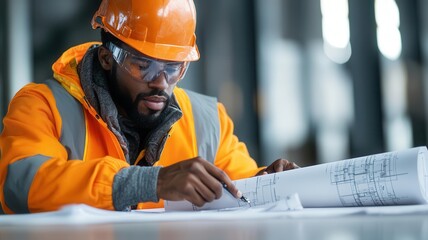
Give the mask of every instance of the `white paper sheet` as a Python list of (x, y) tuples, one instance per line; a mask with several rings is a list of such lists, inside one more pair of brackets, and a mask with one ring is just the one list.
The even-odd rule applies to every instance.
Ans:
[[(391, 153), (385, 153), (303, 168), (236, 181), (236, 185), (251, 202), (251, 206), (234, 198), (226, 192), (219, 201), (208, 204), (206, 208), (198, 209), (204, 211), (166, 212), (162, 209), (146, 211), (118, 212), (97, 209), (84, 205), (70, 205), (54, 212), (32, 214), (0, 215), (0, 226), (15, 225), (68, 225), (134, 222), (180, 221), (196, 220), (261, 219), (283, 217), (297, 218), (334, 217), (353, 214), (382, 215), (428, 214), (427, 193), (428, 174), (427, 165), (427, 147), (420, 147)], [(171, 202), (167, 201), (165, 206), (185, 206), (187, 210), (195, 210), (194, 206), (186, 202)], [(353, 207), (343, 208), (343, 206), (373, 206), (389, 205), (403, 205), (384, 207)], [(304, 207), (312, 207), (297, 211), (289, 211), (301, 208), (298, 201), (293, 201), (298, 197)], [(222, 210), (202, 210), (219, 208)], [(340, 208), (331, 208), (336, 206)]]
[(289, 211), (290, 207), (286, 201), (279, 201), (279, 202), (253, 208), (242, 207), (238, 208), (228, 208), (217, 210), (211, 210), (192, 212), (187, 211), (183, 212), (166, 212), (162, 209), (137, 210), (130, 212), (119, 212), (97, 209), (83, 204), (69, 205), (57, 211), (44, 213), (5, 215), (0, 215), (0, 226), (17, 225), (83, 225), (109, 223), (138, 222), (180, 221), (199, 220), (224, 220), (247, 219), (263, 219), (281, 216), (284, 211)]
[(239, 180), (234, 183), (238, 189), (242, 191), (244, 196), (250, 200), (251, 204), (245, 203), (225, 191), (221, 198), (199, 208), (186, 201), (165, 201), (165, 207), (166, 211), (175, 210), (202, 210), (226, 208), (249, 205), (250, 206), (257, 206), (282, 200), (294, 193), (298, 194), (303, 207), (340, 207), (363, 206), (379, 206), (417, 204), (427, 204), (428, 167), (427, 160), (428, 153), (426, 147), (419, 147), (400, 151), (373, 155), (296, 169), (283, 172)]

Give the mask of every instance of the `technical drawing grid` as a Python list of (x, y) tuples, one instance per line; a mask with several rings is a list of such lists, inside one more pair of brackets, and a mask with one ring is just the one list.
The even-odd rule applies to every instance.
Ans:
[(406, 173), (399, 173), (396, 168), (397, 154), (389, 153), (385, 154), (382, 154), (353, 159), (337, 163), (330, 171), (330, 183), (336, 185), (338, 195), (343, 206), (369, 206), (373, 205), (378, 206), (396, 204), (398, 203), (400, 199), (395, 192), (394, 185), (398, 180), (400, 175), (408, 174)]
[[(252, 185), (250, 181), (245, 181), (244, 185), (240, 190), (244, 189), (243, 194), (246, 198), (250, 200), (250, 206), (257, 206), (269, 203), (277, 202), (277, 201), (281, 200), (281, 196), (277, 195), (276, 189), (276, 183), (278, 178), (275, 174), (271, 174), (263, 177), (258, 177), (254, 183), (254, 180)], [(244, 206), (247, 204), (239, 200), (239, 206)]]

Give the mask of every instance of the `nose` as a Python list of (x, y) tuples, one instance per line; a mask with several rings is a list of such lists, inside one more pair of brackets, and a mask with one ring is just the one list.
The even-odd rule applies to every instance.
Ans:
[(165, 72), (163, 71), (162, 71), (158, 73), (153, 80), (148, 83), (148, 86), (151, 88), (159, 89), (160, 90), (164, 90), (168, 88), (169, 86), (168, 82), (167, 81), (167, 77)]

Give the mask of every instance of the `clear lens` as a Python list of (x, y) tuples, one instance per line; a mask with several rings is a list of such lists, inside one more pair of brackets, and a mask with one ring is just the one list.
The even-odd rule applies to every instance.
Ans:
[(117, 63), (129, 73), (134, 79), (139, 80), (145, 82), (150, 82), (154, 80), (161, 74), (165, 74), (168, 84), (174, 84), (183, 78), (187, 70), (188, 64), (187, 62), (173, 62), (156, 60), (140, 56), (137, 56), (119, 47), (112, 43), (109, 43), (107, 46), (112, 53), (113, 57)]

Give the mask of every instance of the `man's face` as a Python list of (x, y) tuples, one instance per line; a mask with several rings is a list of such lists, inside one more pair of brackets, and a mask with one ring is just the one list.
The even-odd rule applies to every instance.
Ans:
[[(129, 118), (143, 128), (150, 128), (155, 126), (159, 123), (161, 114), (162, 112), (169, 104), (173, 90), (176, 85), (176, 81), (166, 81), (171, 77), (164, 71), (156, 71), (156, 69), (151, 73), (140, 73), (140, 70), (136, 73), (133, 68), (142, 69), (144, 64), (139, 58), (137, 59), (129, 58), (123, 63), (119, 63), (114, 60), (109, 77), (112, 95), (115, 102), (125, 111)], [(131, 55), (137, 56), (142, 55), (127, 46), (120, 46), (126, 51), (131, 53)], [(151, 79), (142, 79), (146, 75), (151, 74)]]

